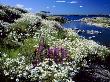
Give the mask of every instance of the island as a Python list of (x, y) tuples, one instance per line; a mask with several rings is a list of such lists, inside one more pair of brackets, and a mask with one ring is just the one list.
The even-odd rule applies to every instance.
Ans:
[(88, 24), (89, 25), (94, 25), (100, 27), (110, 28), (110, 18), (108, 17), (91, 17), (93, 18), (85, 17), (87, 18), (83, 18), (79, 20), (82, 21)]

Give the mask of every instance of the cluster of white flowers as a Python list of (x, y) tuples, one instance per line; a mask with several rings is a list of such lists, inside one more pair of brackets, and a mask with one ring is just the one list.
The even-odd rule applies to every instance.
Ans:
[(18, 22), (27, 22), (31, 25), (33, 25), (40, 21), (41, 19), (41, 17), (39, 16), (34, 15), (36, 14), (30, 13), (24, 13), (26, 14), (22, 14), (22, 17), (14, 21), (17, 23)]
[[(13, 79), (15, 75), (17, 79), (16, 78), (16, 82), (19, 82), (19, 78), (24, 77), (27, 79), (31, 79), (33, 81), (37, 80), (41, 81), (45, 81), (47, 79), (52, 81), (53, 80), (58, 81), (56, 82), (61, 81), (72, 82), (72, 78), (75, 74), (75, 73), (79, 71), (76, 71), (80, 69), (78, 68), (76, 68), (76, 63), (74, 61), (70, 62), (64, 62), (61, 64), (56, 64), (53, 60), (47, 59), (46, 59), (42, 62), (40, 62), (35, 68), (31, 63), (27, 63), (25, 57), (20, 55), (19, 57), (15, 58), (9, 58), (5, 56), (4, 57), (4, 58), (0, 59), (0, 61), (4, 61), (4, 63), (2, 67), (4, 67), (4, 72), (5, 76), (10, 75), (10, 78)], [(1, 60), (3, 59), (6, 58), (4, 59), (6, 60)]]
[(10, 23), (6, 22), (4, 22), (0, 20), (0, 24), (1, 28), (0, 26), (0, 31), (1, 33), (3, 29), (6, 33), (7, 32), (10, 30)]
[(14, 8), (8, 8), (9, 11), (16, 14), (16, 15), (21, 14), (21, 11), (18, 10)]
[(22, 11), (17, 10), (16, 8), (5, 5), (0, 5), (1, 6), (6, 9), (12, 13), (17, 14), (17, 15), (22, 13), (20, 12)]
[[(71, 79), (72, 81), (72, 77), (76, 74), (74, 73), (78, 72), (78, 70), (77, 72), (78, 68), (76, 68), (76, 66), (75, 62), (63, 62), (63, 64), (57, 64), (52, 60), (45, 59), (44, 62), (39, 63), (39, 65), (33, 69), (31, 71), (30, 69), (31, 75), (28, 76), (33, 80), (34, 80), (38, 79), (42, 81), (46, 79), (51, 79), (51, 81), (54, 80), (58, 81), (56, 82), (63, 81), (70, 82)], [(50, 66), (49, 64), (50, 62)]]
[[(46, 25), (48, 28), (48, 29), (51, 28), (55, 30), (57, 28), (64, 28), (60, 25), (61, 24), (55, 21), (49, 20), (42, 20), (42, 24)], [(56, 27), (56, 28), (55, 29), (55, 27)]]
[[(3, 65), (4, 69), (4, 74), (7, 75), (13, 73), (11, 74), (17, 75), (21, 74), (23, 71), (26, 65), (25, 62), (26, 64), (25, 60), (25, 57), (23, 56), (16, 58), (11, 58), (5, 57), (5, 60), (3, 61), (5, 61)], [(11, 69), (6, 69), (9, 68)]]
[(79, 35), (73, 30), (71, 29), (73, 28), (64, 28), (65, 31), (67, 31), (67, 36), (70, 36), (68, 37), (72, 36), (76, 37), (74, 36), (79, 37)]

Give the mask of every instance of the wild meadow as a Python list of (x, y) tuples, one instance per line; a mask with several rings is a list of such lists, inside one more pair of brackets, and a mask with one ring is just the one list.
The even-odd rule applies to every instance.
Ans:
[(65, 28), (61, 26), (61, 22), (55, 21), (54, 19), (48, 18), (41, 18), (43, 17), (33, 13), (31, 13), (25, 10), (8, 6), (0, 5), (0, 78), (1, 82), (75, 82), (74, 78), (79, 71), (82, 67), (88, 67), (88, 61), (95, 60), (93, 61), (98, 61), (96, 58), (100, 59), (100, 61), (105, 61), (107, 57), (108, 58), (110, 54), (110, 50), (105, 46), (100, 45), (94, 41), (80, 38), (78, 34), (73, 30), (70, 28)]

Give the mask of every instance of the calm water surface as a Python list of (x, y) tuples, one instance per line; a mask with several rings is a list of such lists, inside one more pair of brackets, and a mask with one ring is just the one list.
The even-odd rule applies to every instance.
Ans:
[[(65, 28), (73, 28), (73, 29), (77, 28), (81, 30), (84, 30), (85, 32), (78, 34), (81, 36), (82, 36), (87, 39), (90, 39), (90, 37), (93, 37), (91, 39), (95, 41), (100, 44), (103, 45), (110, 47), (110, 28), (104, 28), (95, 26), (87, 25), (86, 23), (77, 21), (73, 21), (69, 22), (63, 25)], [(65, 17), (67, 16), (64, 17), (71, 19), (69, 20), (76, 20), (82, 18), (84, 17), (82, 16), (78, 16), (80, 17), (76, 16), (78, 17), (70, 16)], [(92, 30), (101, 32), (101, 34), (88, 34), (87, 31), (90, 30), (91, 31)]]

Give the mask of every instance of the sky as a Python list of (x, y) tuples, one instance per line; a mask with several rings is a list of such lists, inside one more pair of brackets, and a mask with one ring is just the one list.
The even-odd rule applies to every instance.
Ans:
[(26, 9), (32, 12), (48, 11), (49, 11), (53, 14), (110, 14), (110, 0), (0, 0), (0, 4), (4, 4), (12, 6), (16, 6), (17, 7)]

